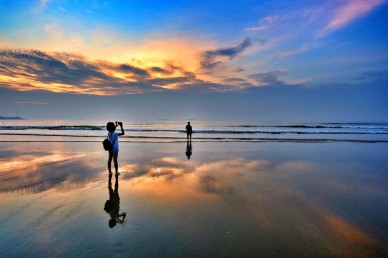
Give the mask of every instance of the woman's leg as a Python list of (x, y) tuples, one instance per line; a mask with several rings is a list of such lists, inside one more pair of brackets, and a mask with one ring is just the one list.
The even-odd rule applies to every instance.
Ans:
[(118, 152), (114, 153), (113, 154), (113, 158), (114, 162), (115, 172), (118, 173)]
[(111, 171), (111, 164), (113, 156), (113, 153), (109, 151), (108, 164), (107, 162), (109, 173), (113, 173)]

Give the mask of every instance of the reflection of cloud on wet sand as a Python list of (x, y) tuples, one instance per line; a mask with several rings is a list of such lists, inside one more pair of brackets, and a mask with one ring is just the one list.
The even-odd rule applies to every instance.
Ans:
[[(219, 184), (220, 179), (212, 173), (211, 177), (208, 173), (213, 172), (220, 172), (225, 173), (229, 172), (235, 175), (242, 175), (250, 170), (255, 169), (259, 166), (265, 166), (266, 161), (257, 161), (247, 162), (243, 159), (239, 159), (224, 161), (218, 161), (207, 163), (197, 163), (199, 164), (192, 163), (188, 164), (183, 160), (171, 157), (163, 157), (165, 158), (155, 159), (148, 163), (140, 164), (130, 164), (123, 167), (123, 169), (129, 173), (122, 176), (124, 177), (122, 178), (131, 180), (134, 185), (138, 185), (146, 182), (149, 184), (173, 184), (177, 181), (181, 180), (185, 177), (196, 177), (195, 183), (199, 185), (209, 185)], [(213, 192), (206, 190), (209, 187), (200, 187), (200, 188), (205, 190), (205, 192)]]
[[(148, 163), (142, 164), (131, 164), (123, 167), (122, 169), (130, 173), (123, 175), (123, 179), (131, 180), (131, 187), (135, 190), (140, 191), (144, 194), (156, 195), (158, 196), (162, 195), (166, 198), (171, 198), (177, 201), (186, 202), (188, 198), (193, 201), (194, 199), (200, 200), (212, 198), (218, 195), (228, 195), (232, 194), (234, 190), (231, 183), (227, 180), (223, 180), (219, 177), (208, 172), (219, 169), (226, 164), (222, 162), (217, 162), (205, 164), (186, 163), (180, 159), (172, 157), (163, 157), (165, 158), (155, 159)], [(236, 173), (242, 173), (246, 166)], [(230, 162), (231, 165), (236, 163), (232, 159)], [(247, 166), (252, 166), (252, 163), (248, 163)], [(229, 168), (233, 170), (234, 165)]]
[(150, 178), (161, 178), (164, 180), (172, 181), (176, 178), (182, 177), (184, 174), (191, 173), (192, 170), (184, 165), (181, 160), (176, 158), (170, 157), (163, 157), (165, 158), (155, 159), (148, 163), (140, 164), (128, 164), (122, 166), (122, 170), (128, 172), (128, 174), (124, 174), (123, 178), (131, 179), (133, 180), (137, 178), (147, 177)]
[[(379, 252), (378, 248), (375, 248), (378, 246), (378, 242), (359, 229), (345, 220), (332, 214), (324, 212), (322, 214), (323, 218), (333, 232), (332, 234), (334, 238), (332, 241), (334, 242), (331, 246), (331, 251), (340, 257), (372, 257), (376, 256)], [(341, 246), (345, 246), (347, 248), (341, 248)], [(381, 258), (383, 255), (381, 252)]]
[[(229, 229), (239, 231), (243, 229), (251, 231), (249, 239), (252, 245), (258, 244), (255, 239), (267, 239), (269, 245), (291, 245), (287, 248), (298, 253), (316, 254), (319, 248), (324, 256), (336, 255), (343, 256), (353, 256), (356, 252), (369, 256), (379, 254), (382, 248), (374, 238), (363, 229), (348, 221), (340, 215), (330, 211), (330, 206), (322, 193), (326, 191), (324, 182), (311, 186), (311, 178), (325, 170), (311, 163), (299, 161), (291, 161), (249, 160), (242, 158), (196, 163), (176, 158), (160, 158), (144, 164), (130, 164), (127, 169), (128, 173), (125, 178), (134, 192), (139, 192), (154, 202), (163, 204), (172, 202), (188, 209), (200, 209), (216, 216), (219, 211), (219, 220), (224, 220)], [(314, 188), (315, 193), (310, 193), (310, 187)], [(352, 246), (358, 246), (353, 251)]]
[(161, 198), (180, 203), (185, 203), (193, 197), (198, 197), (197, 189), (191, 187), (197, 179), (196, 175), (192, 172), (194, 167), (188, 166), (183, 163), (181, 159), (170, 157), (163, 157), (165, 158), (155, 159), (149, 162), (140, 164), (129, 164), (121, 166), (121, 170), (127, 172), (121, 175), (122, 180), (129, 180), (131, 189), (133, 190), (149, 196), (156, 197), (155, 200), (160, 200), (160, 196)]
[(0, 188), (0, 192), (16, 191), (21, 190), (35, 192), (39, 192), (47, 190), (54, 187), (58, 187), (62, 185), (69, 187), (73, 184), (81, 184), (89, 180), (95, 172), (82, 160), (87, 156), (84, 154), (48, 153), (41, 153), (20, 154), (20, 155), (0, 160), (1, 165), (0, 170), (0, 175), (1, 181)]
[[(229, 236), (249, 250), (255, 250), (256, 245), (265, 246), (272, 251), (280, 246), (292, 253), (298, 253), (313, 256), (319, 251), (322, 256), (352, 256), (358, 253), (364, 256), (383, 256), (379, 240), (357, 221), (353, 221), (333, 207), (342, 205), (341, 200), (328, 198), (327, 193), (339, 193), (342, 198), (356, 195), (348, 188), (342, 192), (349, 181), (349, 174), (353, 178), (350, 185), (360, 190), (364, 189), (370, 191), (357, 173), (350, 174), (346, 169), (340, 168), (334, 171), (331, 167), (324, 167), (320, 164), (293, 160), (252, 160), (244, 158), (209, 159), (208, 161), (198, 161), (170, 156), (130, 163), (123, 155), (120, 164), (120, 170), (124, 172), (120, 177), (120, 194), (130, 194), (134, 200), (139, 199), (144, 207), (154, 207), (161, 223), (171, 223), (170, 227), (188, 235), (188, 239), (202, 239), (203, 232), (209, 232), (208, 227), (214, 227), (216, 232), (203, 241), (209, 243), (215, 239), (225, 240), (224, 231), (232, 232)], [(73, 193), (78, 197), (80, 186), (87, 184), (106, 166), (104, 153), (97, 154), (88, 152), (61, 150), (59, 145), (54, 151), (27, 151), (7, 150), (18, 155), (0, 157), (0, 192), (23, 191), (35, 193), (45, 191), (53, 200), (54, 211), (47, 211), (57, 214), (68, 201), (61, 203), (56, 199), (62, 194), (61, 189), (74, 189), (65, 193)], [(270, 251), (262, 256), (274, 255)]]

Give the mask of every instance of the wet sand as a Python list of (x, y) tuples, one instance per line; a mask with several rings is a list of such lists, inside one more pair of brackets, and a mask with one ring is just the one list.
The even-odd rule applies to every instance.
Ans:
[(388, 189), (388, 143), (352, 143), (346, 142), (314, 143), (269, 142), (259, 143), (209, 143), (193, 142), (191, 148), (185, 143), (121, 143), (119, 157), (121, 175), (116, 179), (113, 175), (111, 187), (114, 191), (116, 181), (120, 200), (119, 212), (126, 212), (125, 220), (111, 228), (108, 223), (112, 216), (103, 210), (105, 202), (109, 199), (109, 179), (106, 167), (107, 153), (103, 151), (101, 143), (71, 142), (29, 143), (14, 143), (0, 142), (0, 227), (0, 248), (2, 257), (95, 257), (99, 256), (196, 257), (242, 256), (247, 257), (317, 257), (340, 256), (380, 257), (388, 255)]

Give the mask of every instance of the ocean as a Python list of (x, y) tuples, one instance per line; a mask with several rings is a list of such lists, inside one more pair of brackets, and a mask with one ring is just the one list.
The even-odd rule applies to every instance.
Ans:
[[(191, 121), (193, 128), (193, 141), (212, 142), (261, 142), (265, 141), (298, 142), (329, 142), (338, 141), (361, 142), (388, 142), (388, 123), (333, 122), (329, 123), (273, 123), (237, 122), (215, 121)], [(28, 142), (41, 141), (54, 142), (58, 141), (81, 142), (98, 142), (106, 136), (105, 121), (61, 120), (1, 120), (0, 125), (0, 141), (10, 142), (17, 141), (24, 141)], [(161, 121), (129, 122), (123, 121), (126, 134), (120, 138), (120, 142), (180, 142), (186, 140), (185, 127), (188, 121), (159, 120)]]

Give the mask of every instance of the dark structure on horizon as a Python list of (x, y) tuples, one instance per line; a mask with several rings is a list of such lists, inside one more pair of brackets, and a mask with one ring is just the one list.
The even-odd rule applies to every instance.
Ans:
[(25, 120), (25, 119), (18, 116), (16, 117), (6, 117), (0, 116), (0, 120)]

